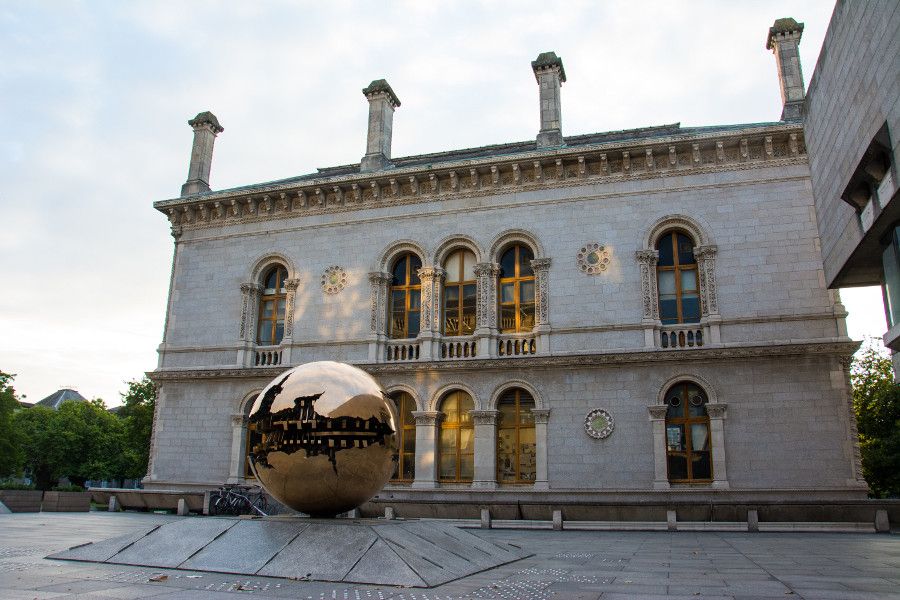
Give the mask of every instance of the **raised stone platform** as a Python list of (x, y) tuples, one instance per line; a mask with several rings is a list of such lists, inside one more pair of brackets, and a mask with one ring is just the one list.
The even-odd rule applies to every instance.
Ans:
[(422, 587), (431, 587), (524, 558), (531, 555), (511, 544), (487, 541), (448, 523), (426, 520), (395, 521), (363, 520), (317, 520), (294, 517), (256, 518), (191, 518), (146, 528), (135, 533), (75, 547), (47, 557), (55, 559), (193, 570), (323, 581)]

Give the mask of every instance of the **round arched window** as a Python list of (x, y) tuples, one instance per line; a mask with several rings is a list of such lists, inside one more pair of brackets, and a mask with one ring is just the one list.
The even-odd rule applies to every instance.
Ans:
[(474, 331), (476, 326), (476, 281), (474, 272), (475, 254), (468, 250), (463, 249), (451, 253), (444, 263), (445, 277), (443, 292), (444, 335), (449, 336), (471, 335)]
[(535, 406), (534, 399), (527, 391), (520, 389), (506, 391), (498, 402), (497, 445), (497, 478), (500, 483), (533, 483), (536, 475), (536, 451), (534, 417), (532, 411)]
[(500, 259), (499, 292), (500, 333), (530, 332), (534, 326), (535, 318), (535, 280), (531, 262), (534, 256), (530, 248), (521, 244), (516, 244), (505, 250)]
[(690, 237), (679, 231), (671, 231), (661, 237), (657, 245), (659, 255), (657, 266), (659, 305), (659, 314), (662, 324), (694, 323), (699, 322), (701, 313), (696, 260), (693, 253), (694, 244)]
[(440, 427), (439, 468), (439, 477), (442, 482), (472, 482), (474, 474), (474, 429), (470, 411), (474, 409), (474, 403), (472, 397), (464, 391), (458, 390), (449, 393), (442, 401), (440, 407), (443, 416)]
[(260, 306), (258, 326), (257, 342), (262, 345), (276, 345), (281, 343), (283, 337), (286, 305), (286, 292), (285, 281), (287, 277), (287, 271), (285, 267), (278, 265), (270, 268), (265, 272), (262, 281), (263, 288), (260, 300)]
[(411, 482), (415, 476), (415, 420), (412, 413), (416, 408), (414, 399), (408, 392), (400, 391), (391, 395), (399, 414), (398, 435), (398, 444), (396, 468), (392, 480), (396, 482)]
[(681, 382), (672, 386), (666, 393), (665, 402), (667, 406), (666, 421), (666, 438), (668, 477), (670, 482), (677, 483), (708, 482), (712, 480), (712, 461), (711, 457), (709, 417), (706, 410), (707, 398), (703, 390), (692, 382)]
[(418, 272), (422, 265), (421, 259), (413, 253), (406, 253), (396, 260), (392, 268), (392, 279), (390, 289), (390, 337), (396, 339), (414, 338), (418, 335), (420, 324), (421, 296), (421, 284)]

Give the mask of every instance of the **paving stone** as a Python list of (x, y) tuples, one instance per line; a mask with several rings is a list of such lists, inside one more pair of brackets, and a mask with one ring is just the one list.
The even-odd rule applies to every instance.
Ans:
[(179, 566), (184, 569), (218, 571), (223, 572), (253, 574), (260, 570), (280, 551), (284, 548), (306, 528), (307, 524), (294, 521), (272, 521), (264, 523), (257, 520), (243, 520), (238, 522), (224, 533)]

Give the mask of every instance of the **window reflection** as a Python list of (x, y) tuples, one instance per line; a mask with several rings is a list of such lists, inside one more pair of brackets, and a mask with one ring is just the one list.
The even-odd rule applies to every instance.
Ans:
[(680, 483), (709, 482), (712, 478), (709, 419), (706, 408), (707, 400), (706, 395), (700, 387), (690, 382), (682, 382), (671, 387), (664, 398), (668, 408), (666, 415), (666, 442), (668, 477), (671, 482)]
[(260, 301), (260, 309), (258, 326), (257, 341), (260, 345), (276, 345), (281, 343), (283, 337), (286, 305), (286, 292), (285, 281), (287, 277), (287, 269), (281, 265), (272, 267), (266, 271), (262, 279), (263, 283), (263, 289)]
[(399, 415), (398, 438), (397, 452), (395, 454), (395, 470), (391, 480), (395, 482), (411, 482), (415, 476), (415, 420), (412, 413), (416, 408), (414, 399), (408, 392), (400, 391), (391, 395)]
[(392, 271), (392, 279), (389, 296), (390, 302), (390, 337), (396, 339), (413, 338), (418, 335), (420, 324), (421, 294), (421, 284), (418, 272), (422, 267), (421, 258), (411, 253), (407, 253), (400, 257), (394, 264)]
[(701, 311), (697, 275), (697, 265), (693, 253), (693, 241), (684, 232), (672, 231), (661, 237), (657, 245), (659, 256), (657, 264), (657, 276), (659, 311), (661, 324), (695, 323), (700, 320)]
[(470, 412), (474, 407), (474, 403), (470, 395), (464, 391), (459, 390), (448, 393), (440, 404), (443, 418), (440, 427), (439, 468), (439, 479), (444, 482), (472, 482), (474, 475), (474, 429)]
[(497, 480), (502, 483), (533, 483), (536, 476), (536, 449), (534, 419), (532, 411), (535, 405), (533, 398), (527, 391), (515, 389), (505, 393), (498, 402), (497, 445)]

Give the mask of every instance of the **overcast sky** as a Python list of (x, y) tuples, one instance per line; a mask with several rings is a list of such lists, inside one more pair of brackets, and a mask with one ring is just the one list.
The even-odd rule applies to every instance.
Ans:
[[(34, 402), (65, 385), (116, 405), (127, 381), (155, 368), (162, 328), (173, 244), (166, 218), (151, 207), (153, 201), (177, 196), (187, 173), (192, 133), (185, 121), (204, 109), (215, 113), (226, 130), (216, 141), (211, 180), (213, 190), (293, 176), (322, 167), (357, 162), (365, 150), (367, 104), (360, 90), (373, 79), (386, 78), (403, 102), (394, 119), (393, 154), (399, 156), (535, 138), (538, 127), (537, 87), (529, 63), (542, 51), (554, 50), (563, 59), (568, 78), (562, 89), (564, 135), (682, 122), (686, 126), (775, 121), (782, 111), (774, 58), (763, 46), (774, 18), (789, 16), (806, 23), (800, 50), (808, 83), (834, 5), (831, 0), (678, 1), (454, 2), (205, 2), (184, 0), (132, 2), (6, 0), (0, 7), (0, 274), (0, 370), (17, 374), (16, 388)], [(851, 335), (880, 335), (885, 328), (879, 292), (843, 294), (851, 311)]]

